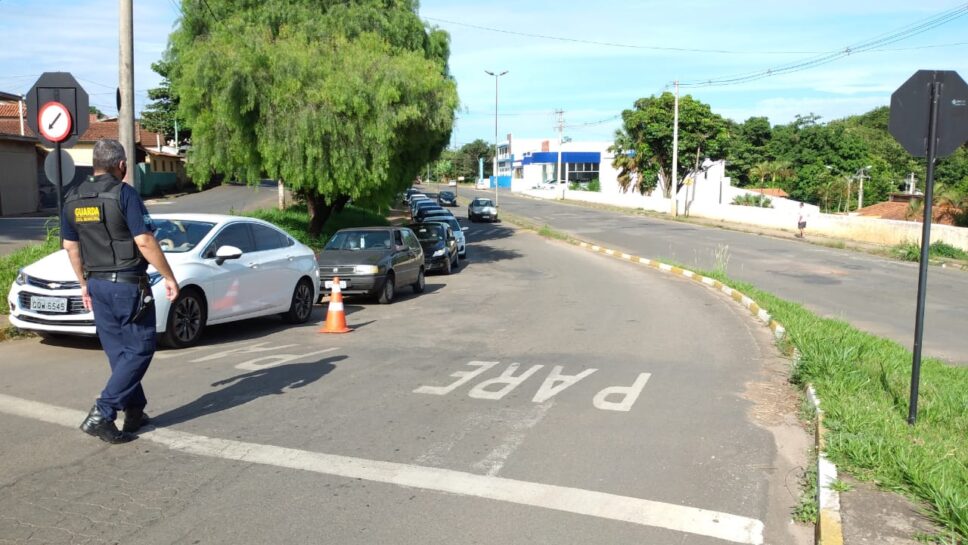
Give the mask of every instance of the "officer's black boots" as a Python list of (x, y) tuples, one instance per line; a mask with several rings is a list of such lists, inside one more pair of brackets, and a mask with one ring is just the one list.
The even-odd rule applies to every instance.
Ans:
[(124, 410), (125, 418), (122, 430), (125, 433), (133, 434), (150, 422), (148, 415), (144, 414), (144, 407), (129, 407)]
[(135, 438), (128, 433), (118, 430), (114, 422), (106, 419), (99, 411), (95, 405), (80, 426), (81, 430), (106, 442), (113, 444), (125, 443), (130, 441)]

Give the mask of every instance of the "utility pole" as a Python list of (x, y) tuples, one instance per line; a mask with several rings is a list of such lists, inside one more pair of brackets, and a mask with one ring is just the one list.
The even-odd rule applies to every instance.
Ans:
[[(119, 139), (126, 152), (127, 171), (124, 181), (139, 189), (136, 185), (136, 179), (135, 170), (137, 165), (136, 156), (134, 126), (134, 79), (133, 56), (133, 13), (132, 0), (119, 0), (120, 8), (120, 20), (119, 91), (120, 97), (119, 122)], [(81, 115), (87, 115), (86, 111)]]
[(499, 207), (499, 195), (498, 190), (499, 186), (498, 171), (498, 82), (500, 77), (507, 74), (507, 70), (497, 73), (485, 70), (485, 73), (494, 77), (495, 79), (495, 128), (494, 145), (493, 172), (495, 183), (495, 208)]
[(559, 109), (555, 111), (555, 113), (557, 120), (558, 142), (557, 157), (556, 182), (560, 183), (563, 181), (562, 174), (562, 156), (563, 134), (564, 119), (563, 117), (564, 111)]
[(674, 112), (673, 145), (673, 150), (671, 180), (671, 192), (673, 200), (673, 209), (674, 217), (678, 217), (678, 197), (677, 193), (678, 187), (678, 144), (679, 122), (679, 83), (676, 79), (674, 83), (675, 89)]

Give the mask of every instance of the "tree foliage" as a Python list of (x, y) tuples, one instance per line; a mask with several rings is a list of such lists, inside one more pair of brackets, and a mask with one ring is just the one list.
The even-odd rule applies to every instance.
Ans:
[[(623, 127), (617, 131), (615, 142), (611, 149), (615, 156), (614, 166), (619, 169), (619, 182), (627, 189), (634, 179), (638, 185), (637, 189), (643, 193), (650, 191), (658, 185), (666, 197), (671, 196), (674, 105), (675, 96), (667, 92), (658, 97), (643, 98), (636, 101), (633, 109), (622, 111)], [(678, 169), (683, 175), (696, 168), (704, 156), (722, 156), (730, 141), (729, 125), (725, 119), (713, 112), (709, 106), (687, 95), (679, 99), (679, 144)], [(679, 188), (683, 182), (683, 176), (679, 176)]]
[(457, 100), (456, 86), (448, 71), (449, 36), (441, 30), (427, 27), (417, 16), (417, 0), (208, 0), (201, 2), (182, 1), (183, 17), (170, 39), (171, 84), (179, 100), (179, 114), (191, 121), (193, 134), (188, 170), (200, 184), (216, 172), (254, 184), (264, 177), (282, 180), (308, 202), (311, 233), (318, 233), (329, 214), (352, 200), (360, 204), (385, 205), (413, 181), (425, 166), (436, 159), (449, 141)]
[[(811, 114), (798, 116), (788, 124), (772, 126), (766, 117), (752, 117), (741, 123), (724, 120), (705, 105), (687, 96), (680, 100), (680, 182), (701, 158), (726, 159), (728, 174), (736, 186), (779, 187), (795, 199), (820, 205), (824, 210), (844, 212), (857, 209), (860, 180), (864, 180), (863, 206), (885, 201), (891, 193), (904, 188), (906, 178), (913, 172), (919, 188), (923, 190), (924, 160), (910, 156), (888, 132), (889, 107), (880, 107), (864, 114), (824, 123), (819, 116)], [(637, 100), (634, 109), (623, 112), (623, 127), (616, 134), (612, 149), (619, 183), (625, 190), (633, 186), (645, 193), (661, 184), (665, 197), (671, 194), (667, 189), (671, 171), (672, 130), (673, 123), (672, 96), (666, 93), (660, 96)], [(968, 147), (967, 143), (949, 157), (939, 160), (936, 169), (936, 205), (948, 208), (955, 221), (968, 224)]]
[(141, 113), (140, 122), (141, 126), (148, 130), (162, 134), (168, 139), (176, 139), (176, 123), (177, 125), (177, 138), (180, 142), (190, 139), (191, 133), (189, 128), (183, 119), (177, 117), (178, 99), (172, 91), (169, 76), (171, 69), (171, 62), (164, 59), (151, 64), (151, 69), (163, 77), (159, 87), (152, 88), (147, 91), (148, 97), (151, 101)]

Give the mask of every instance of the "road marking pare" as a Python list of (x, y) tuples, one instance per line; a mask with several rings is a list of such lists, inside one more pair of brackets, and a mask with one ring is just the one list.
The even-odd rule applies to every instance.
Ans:
[[(492, 400), (500, 400), (542, 369), (544, 365), (533, 365), (520, 372), (521, 363), (513, 362), (497, 377), (488, 379), (475, 384), (468, 392), (468, 396), (475, 399)], [(631, 386), (610, 386), (599, 391), (592, 397), (592, 404), (596, 409), (623, 412), (629, 412), (650, 379), (651, 373), (639, 373)], [(594, 367), (573, 375), (563, 374), (564, 366), (557, 365), (552, 368), (532, 398), (533, 403), (544, 403), (597, 371)], [(496, 361), (471, 361), (466, 364), (476, 369), (453, 372), (450, 376), (457, 379), (449, 384), (442, 386), (423, 385), (413, 390), (414, 393), (444, 396), (451, 393), (474, 380), (500, 363)]]

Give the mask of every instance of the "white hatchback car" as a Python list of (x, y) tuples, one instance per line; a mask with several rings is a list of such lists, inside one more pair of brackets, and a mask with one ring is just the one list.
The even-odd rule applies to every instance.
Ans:
[[(237, 216), (204, 214), (158, 214), (152, 216), (156, 228), (155, 235), (179, 283), (180, 295), (174, 302), (168, 302), (160, 275), (150, 266), (148, 270), (156, 304), (157, 331), (163, 343), (176, 348), (191, 346), (199, 341), (205, 326), (279, 313), (289, 323), (305, 323), (310, 317), (315, 303), (319, 298), (319, 272), (314, 252), (272, 224), (257, 219)], [(9, 292), (10, 324), (20, 329), (63, 334), (96, 335), (93, 313), (84, 309), (80, 296), (80, 287), (65, 251), (60, 250), (24, 267), (19, 273)]]

